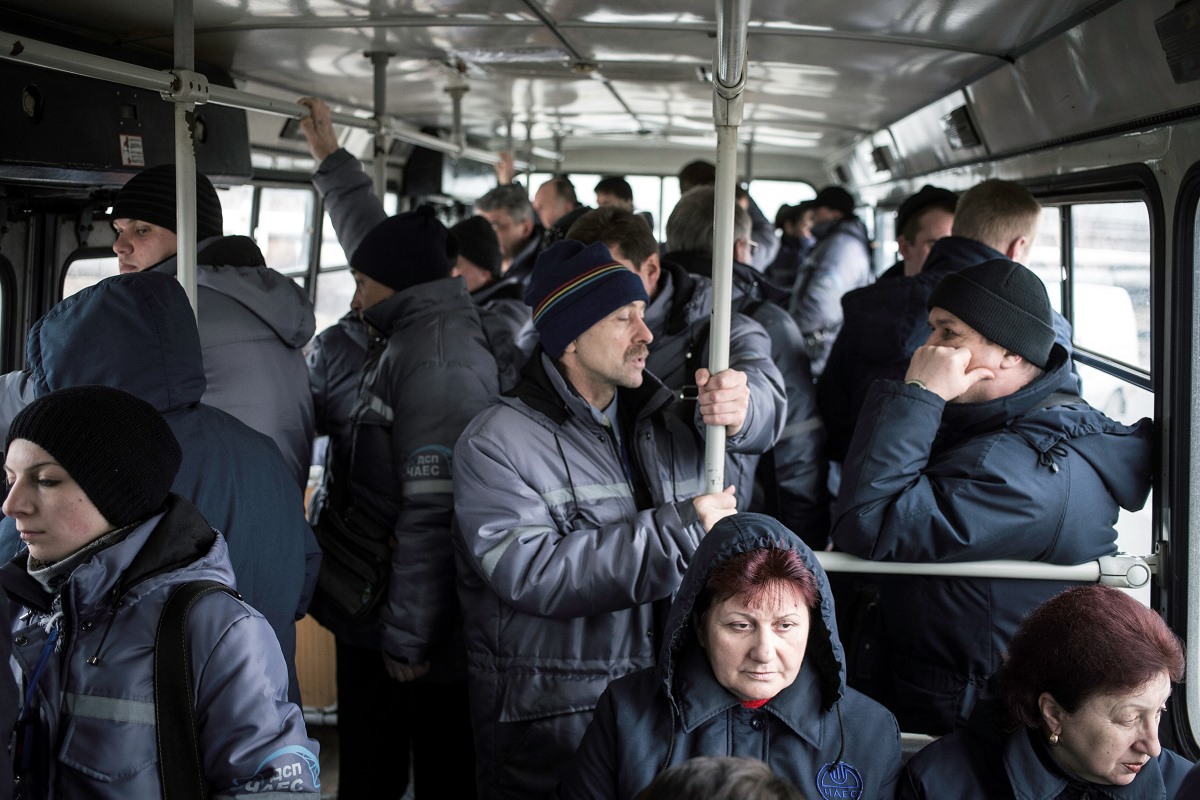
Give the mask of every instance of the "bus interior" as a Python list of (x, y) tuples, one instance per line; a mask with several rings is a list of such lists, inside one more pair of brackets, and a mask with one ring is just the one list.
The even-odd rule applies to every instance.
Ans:
[[(0, 371), (23, 368), (25, 332), (60, 299), (116, 271), (108, 213), (116, 189), (141, 168), (190, 156), (219, 189), (227, 232), (251, 235), (274, 268), (293, 278), (315, 302), (319, 331), (346, 313), (353, 288), (347, 261), (310, 179), (316, 166), (298, 129), (301, 96), (329, 102), (341, 145), (365, 162), (390, 214), (431, 202), (448, 223), (469, 215), (473, 201), (496, 184), (495, 165), (509, 151), (527, 188), (559, 174), (570, 177), (585, 204), (601, 176), (627, 176), (639, 210), (650, 212), (658, 233), (680, 195), (676, 174), (688, 161), (725, 159), (768, 217), (834, 183), (850, 190), (871, 233), (876, 275), (896, 261), (894, 215), (901, 200), (927, 183), (962, 191), (989, 177), (1020, 182), (1043, 203), (1043, 220), (1030, 263), (1074, 331), (1074, 357), (1087, 401), (1122, 422), (1154, 418), (1156, 445), (1152, 498), (1143, 511), (1120, 518), (1118, 545), (1130, 559), (1090, 567), (1089, 578), (1122, 585), (1162, 614), (1185, 643), (1188, 677), (1171, 698), (1162, 733), (1164, 742), (1194, 760), (1200, 753), (1200, 601), (1200, 434), (1200, 343), (1195, 326), (1200, 235), (1200, 0), (971, 0), (883, 0), (791, 2), (784, 0), (605, 0), (418, 0), (383, 3), (348, 0), (131, 0), (115, 4), (84, 0), (2, 0), (0, 40)], [(314, 719), (337, 703), (314, 689)], [(828, 552), (830, 570), (861, 568)], [(1017, 564), (1007, 573), (1036, 579), (1034, 566)]]

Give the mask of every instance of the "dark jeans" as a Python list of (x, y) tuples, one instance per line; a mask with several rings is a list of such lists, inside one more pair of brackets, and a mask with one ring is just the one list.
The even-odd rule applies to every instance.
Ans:
[[(419, 800), (450, 797), (470, 799), (476, 796), (474, 745), (465, 683), (398, 682), (388, 677), (380, 651), (354, 647), (338, 642), (336, 646), (337, 668), (339, 762), (338, 800), (400, 800), (408, 786), (411, 747), (415, 797)], [(452, 766), (439, 769), (446, 762)]]

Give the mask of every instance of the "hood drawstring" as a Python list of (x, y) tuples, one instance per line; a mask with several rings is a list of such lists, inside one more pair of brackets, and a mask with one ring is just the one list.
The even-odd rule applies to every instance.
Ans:
[(1059, 470), (1059, 467), (1052, 456), (1064, 458), (1069, 454), (1063, 444), (1056, 444), (1046, 450), (1040, 452), (1038, 457), (1039, 465), (1047, 467), (1056, 474)]
[(105, 626), (95, 652), (91, 657), (86, 660), (86, 663), (92, 666), (98, 665), (100, 653), (106, 641), (115, 619), (116, 612), (120, 604), (120, 599), (118, 596), (118, 589), (114, 588), (112, 602), (109, 608), (109, 619)]
[(678, 472), (676, 468), (674, 435), (668, 427), (667, 434), (669, 461), (668, 465), (670, 472), (670, 476), (672, 497), (677, 503), (680, 496), (678, 482)]
[(560, 438), (556, 431), (554, 437), (555, 443), (566, 473), (568, 485), (570, 486), (573, 506), (574, 510), (570, 518), (577, 521), (582, 515), (576, 492), (576, 488), (570, 471), (569, 462), (564, 453)]
[(839, 729), (840, 744), (838, 753), (834, 760), (833, 764), (835, 765), (841, 762), (845, 746), (845, 734), (843, 721), (840, 708), (840, 700), (833, 705), (837, 714)]
[(677, 728), (677, 716), (673, 698), (670, 698), (671, 708), (671, 712), (670, 716), (671, 722), (671, 734), (669, 740), (668, 749), (665, 757), (659, 768), (658, 772), (665, 770), (671, 763), (676, 742)]

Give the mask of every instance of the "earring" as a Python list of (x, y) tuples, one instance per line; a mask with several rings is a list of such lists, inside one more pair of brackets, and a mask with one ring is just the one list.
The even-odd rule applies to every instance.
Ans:
[(1048, 742), (1050, 746), (1056, 746), (1060, 739), (1059, 733), (1055, 732), (1051, 732), (1048, 738)]

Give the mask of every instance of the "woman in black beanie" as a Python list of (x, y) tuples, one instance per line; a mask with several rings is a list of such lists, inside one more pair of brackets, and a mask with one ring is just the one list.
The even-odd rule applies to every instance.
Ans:
[[(0, 569), (0, 584), (10, 599), (11, 668), (20, 685), (21, 701), (13, 758), (17, 798), (119, 798), (161, 796), (158, 735), (160, 712), (154, 695), (156, 631), (168, 596), (183, 584), (203, 580), (234, 585), (225, 541), (186, 500), (169, 493), (182, 451), (165, 421), (151, 405), (123, 391), (101, 386), (80, 386), (49, 393), (26, 407), (13, 421), (6, 443), (5, 472), (8, 491), (2, 511), (13, 518), (27, 548)], [(279, 645), (263, 617), (230, 594), (216, 591), (197, 600), (183, 637), (191, 660), (200, 768), (213, 793), (233, 796), (277, 789), (318, 794), (317, 745), (307, 738), (300, 709), (286, 700), (287, 676)], [(161, 731), (166, 738), (182, 734), (174, 729)]]

